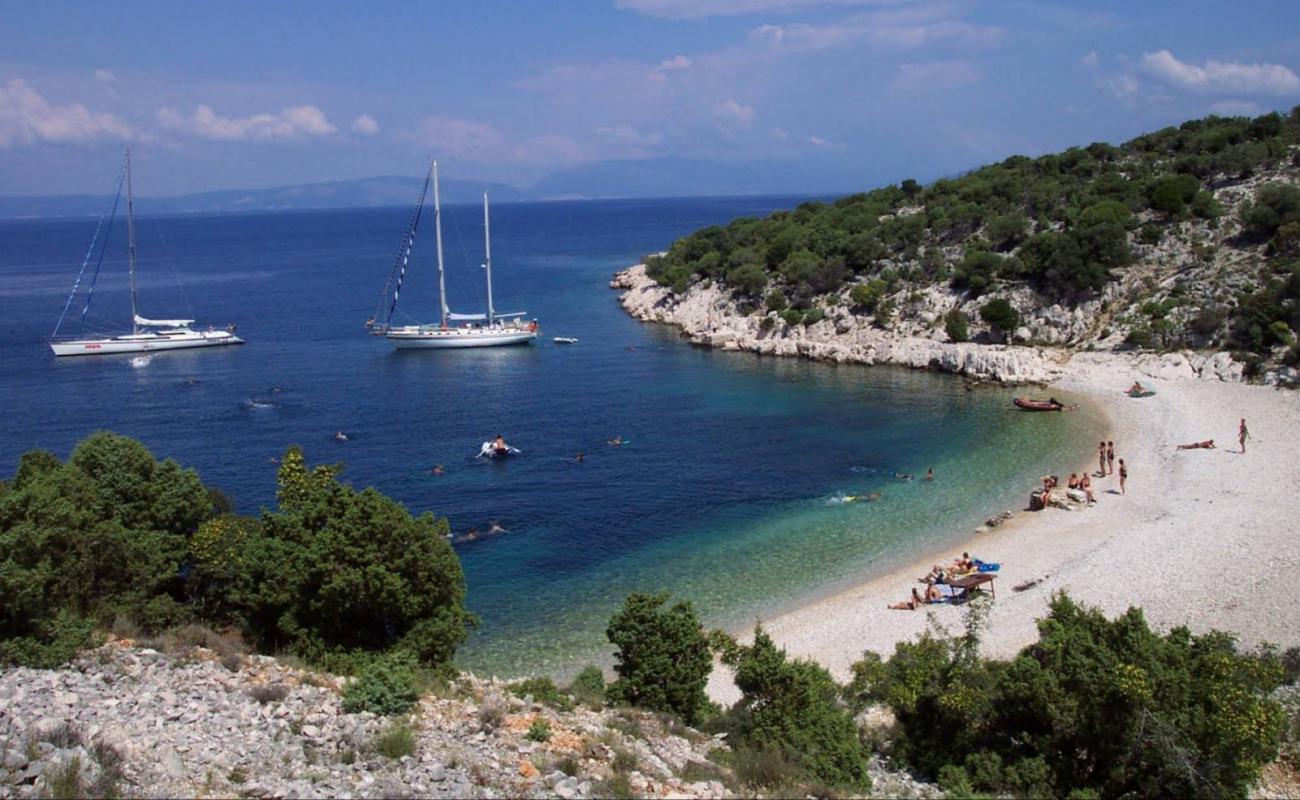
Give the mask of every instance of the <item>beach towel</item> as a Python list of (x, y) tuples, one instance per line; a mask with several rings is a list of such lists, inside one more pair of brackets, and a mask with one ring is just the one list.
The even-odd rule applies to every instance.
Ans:
[(1000, 563), (994, 562), (987, 562), (977, 561), (976, 564), (978, 572), (983, 573), (1000, 571)]

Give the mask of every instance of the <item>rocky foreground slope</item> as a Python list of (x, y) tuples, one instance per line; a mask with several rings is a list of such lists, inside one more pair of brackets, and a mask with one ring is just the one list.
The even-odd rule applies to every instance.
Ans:
[[(706, 735), (657, 715), (625, 709), (562, 711), (510, 694), (503, 683), (463, 675), (444, 691), (424, 698), (410, 716), (394, 719), (341, 711), (341, 679), (288, 667), (266, 656), (217, 655), (200, 647), (175, 656), (118, 642), (84, 653), (67, 668), (53, 671), (18, 668), (0, 673), (0, 797), (118, 796), (133, 797), (656, 797), (697, 798), (751, 795), (725, 766), (726, 738)], [(874, 763), (874, 796), (937, 797), (939, 791)]]

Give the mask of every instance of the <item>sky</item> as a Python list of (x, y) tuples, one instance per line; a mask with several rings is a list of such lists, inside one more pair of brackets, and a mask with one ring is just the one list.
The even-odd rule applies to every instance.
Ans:
[(691, 159), (762, 172), (790, 191), (854, 191), (913, 177), (926, 181), (1019, 154), (1036, 155), (1096, 141), (1121, 142), (1138, 134), (1207, 114), (1253, 115), (1300, 105), (1300, 2), (1065, 2), (950, 0), (607, 0), (432, 2), (245, 2), (84, 2), (0, 0), (0, 196), (110, 192), (123, 145), (131, 145), (139, 194), (150, 196), (422, 173), (431, 154), (449, 177), (502, 181), (525, 189), (551, 173), (611, 160)]

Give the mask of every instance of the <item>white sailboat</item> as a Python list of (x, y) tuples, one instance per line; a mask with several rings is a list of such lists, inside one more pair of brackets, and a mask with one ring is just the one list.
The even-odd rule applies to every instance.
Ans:
[[(194, 319), (148, 319), (139, 314), (135, 275), (135, 230), (133, 212), (133, 192), (129, 148), (125, 154), (124, 175), (127, 190), (128, 254), (132, 326), (131, 333), (114, 336), (60, 338), (59, 330), (76, 295), (95, 248), (99, 233), (103, 226), (102, 219), (50, 342), (54, 356), (72, 356), (151, 352), (155, 351), (242, 344), (243, 340), (234, 335), (234, 325), (225, 330), (210, 330), (197, 331), (190, 328)], [(94, 282), (93, 278), (80, 316), (83, 324), (93, 296)], [(119, 199), (123, 181), (119, 178), (117, 198)], [(113, 214), (119, 200), (114, 199)], [(99, 273), (96, 265), (95, 276)]]
[[(525, 321), (526, 312), (499, 313), (494, 309), (492, 286), (489, 199), (484, 192), (485, 260), (483, 267), (486, 273), (487, 293), (486, 314), (468, 314), (451, 312), (446, 299), (437, 162), (433, 161), (397, 260), (386, 284), (375, 314), (366, 324), (373, 335), (382, 335), (400, 349), (444, 349), (501, 346), (531, 343), (539, 335), (537, 320)], [(430, 183), (433, 187), (434, 205), (435, 244), (439, 281), (440, 318), (438, 324), (412, 324), (396, 326), (389, 323), (396, 308), (410, 253)], [(381, 324), (378, 319), (389, 296), (388, 289), (393, 286), (391, 302)]]

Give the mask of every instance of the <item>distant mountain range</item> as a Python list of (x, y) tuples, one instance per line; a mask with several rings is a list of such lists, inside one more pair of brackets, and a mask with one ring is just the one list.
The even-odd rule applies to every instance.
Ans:
[[(671, 158), (598, 162), (557, 171), (524, 191), (508, 184), (449, 179), (441, 181), (441, 198), (447, 204), (478, 202), (483, 191), (490, 192), (494, 203), (586, 199), (670, 197), (720, 195), (823, 193), (828, 189), (814, 178), (805, 178), (807, 185), (790, 183), (793, 170), (756, 169), (755, 165)], [(134, 203), (142, 213), (216, 213), (396, 206), (413, 205), (421, 188), (422, 178), (385, 176), (355, 180), (324, 182), (264, 189), (223, 190), (168, 197), (138, 197)], [(111, 195), (65, 195), (0, 197), (0, 218), (28, 218), (94, 216), (104, 213), (111, 202)]]

